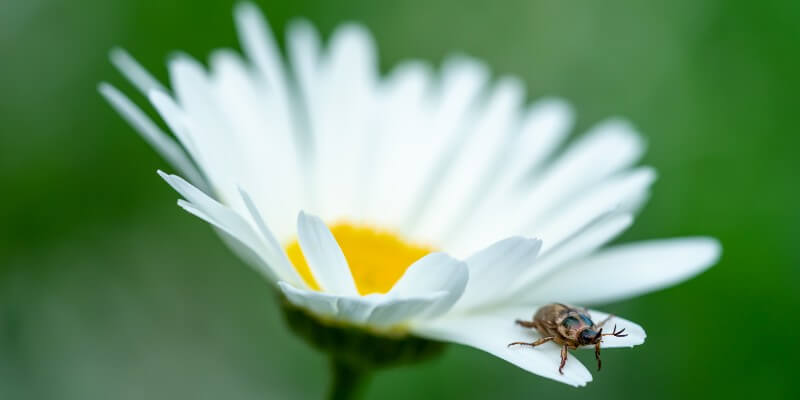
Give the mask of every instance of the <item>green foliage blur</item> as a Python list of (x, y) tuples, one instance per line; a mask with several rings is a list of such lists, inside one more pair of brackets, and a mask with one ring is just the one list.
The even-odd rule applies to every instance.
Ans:
[[(439, 63), (448, 53), (463, 52), (486, 60), (497, 74), (517, 74), (527, 82), (531, 99), (556, 94), (575, 104), (579, 131), (610, 115), (628, 116), (646, 136), (649, 149), (644, 161), (660, 171), (652, 198), (635, 225), (620, 241), (699, 234), (715, 236), (724, 244), (723, 258), (717, 266), (686, 284), (603, 308), (641, 323), (650, 335), (643, 347), (604, 351), (604, 368), (587, 387), (576, 389), (535, 376), (479, 351), (451, 344), (442, 358), (418, 366), (393, 369), (377, 375), (368, 389), (368, 399), (433, 398), (640, 398), (657, 399), (727, 397), (800, 398), (796, 377), (800, 270), (798, 194), (798, 94), (800, 90), (800, 2), (707, 0), (514, 1), (257, 1), (280, 36), (291, 17), (307, 17), (327, 35), (340, 21), (362, 21), (376, 36), (384, 71), (401, 59), (420, 58)], [(230, 1), (3, 0), (0, 9), (0, 399), (214, 399), (321, 398), (330, 381), (327, 360), (288, 332), (269, 285), (228, 251), (208, 226), (175, 207), (177, 196), (155, 173), (156, 168), (171, 170), (97, 94), (96, 83), (108, 80), (146, 104), (109, 63), (107, 53), (115, 44), (124, 47), (165, 82), (165, 59), (179, 49), (203, 60), (214, 47), (237, 47)], [(578, 357), (593, 366), (591, 352), (579, 352)]]

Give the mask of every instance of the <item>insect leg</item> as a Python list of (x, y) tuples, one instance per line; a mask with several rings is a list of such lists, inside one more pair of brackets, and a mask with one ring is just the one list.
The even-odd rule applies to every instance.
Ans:
[(562, 348), (561, 353), (561, 360), (559, 368), (559, 373), (563, 375), (563, 369), (566, 363), (568, 354), (567, 347), (566, 343)]
[(535, 321), (527, 321), (519, 320), (519, 319), (515, 321), (518, 325), (528, 328), (534, 328), (536, 324)]
[(554, 340), (554, 337), (545, 337), (537, 340), (533, 342), (527, 343), (529, 342), (514, 342), (509, 344), (508, 347), (512, 346), (513, 345), (527, 345), (533, 347), (535, 347), (544, 343)]
[(599, 340), (596, 344), (595, 342), (595, 354), (597, 362), (597, 367), (598, 371), (600, 371), (602, 364), (600, 356), (600, 343)]

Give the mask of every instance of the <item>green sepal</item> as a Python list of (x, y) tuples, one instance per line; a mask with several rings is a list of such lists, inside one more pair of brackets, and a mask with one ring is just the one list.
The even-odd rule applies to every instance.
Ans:
[(303, 310), (282, 299), (281, 303), (285, 318), (291, 330), (313, 347), (330, 355), (335, 361), (360, 370), (371, 371), (381, 368), (416, 363), (430, 359), (442, 353), (446, 343), (411, 336), (403, 329), (381, 331), (318, 317)]

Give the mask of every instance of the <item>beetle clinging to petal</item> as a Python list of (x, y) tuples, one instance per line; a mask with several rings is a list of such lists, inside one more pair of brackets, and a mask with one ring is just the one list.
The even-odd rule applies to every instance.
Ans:
[(550, 341), (554, 342), (561, 346), (561, 359), (559, 371), (562, 375), (567, 358), (568, 349), (576, 349), (581, 346), (594, 345), (596, 358), (598, 363), (598, 371), (601, 367), (600, 346), (603, 336), (625, 337), (624, 328), (618, 331), (615, 326), (611, 333), (603, 333), (602, 328), (613, 316), (609, 316), (598, 324), (593, 322), (587, 310), (583, 308), (574, 307), (558, 303), (552, 303), (539, 308), (533, 317), (533, 321), (516, 320), (517, 324), (527, 328), (535, 328), (543, 337), (533, 342), (513, 342), (508, 345), (526, 345), (534, 347)]

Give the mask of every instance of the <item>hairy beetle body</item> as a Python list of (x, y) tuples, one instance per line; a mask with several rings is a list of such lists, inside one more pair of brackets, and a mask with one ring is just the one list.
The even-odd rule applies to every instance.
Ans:
[(516, 323), (524, 327), (535, 329), (543, 337), (533, 342), (513, 342), (508, 345), (526, 345), (534, 347), (547, 342), (552, 341), (561, 346), (561, 362), (558, 371), (563, 374), (563, 369), (567, 359), (568, 349), (576, 349), (581, 346), (594, 345), (596, 358), (598, 363), (598, 371), (601, 367), (600, 346), (603, 336), (610, 336), (625, 337), (624, 330), (616, 331), (616, 325), (611, 333), (602, 334), (602, 326), (611, 319), (611, 315), (597, 325), (593, 322), (588, 311), (583, 308), (570, 306), (559, 303), (552, 303), (539, 308), (534, 315), (532, 321), (517, 320)]

